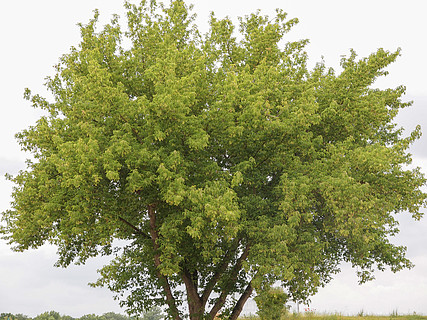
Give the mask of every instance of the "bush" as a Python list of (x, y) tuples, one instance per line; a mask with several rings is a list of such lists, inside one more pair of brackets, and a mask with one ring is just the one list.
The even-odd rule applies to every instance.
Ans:
[(282, 288), (271, 288), (267, 291), (263, 292), (254, 298), (257, 305), (258, 309), (257, 313), (261, 320), (280, 320), (281, 317), (287, 313), (286, 303), (288, 299), (288, 295), (284, 292)]

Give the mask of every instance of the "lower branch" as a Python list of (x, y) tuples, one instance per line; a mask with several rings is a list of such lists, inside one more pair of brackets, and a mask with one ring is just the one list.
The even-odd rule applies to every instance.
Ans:
[(223, 291), (220, 296), (216, 301), (216, 302), (209, 313), (209, 319), (214, 319), (214, 318), (219, 311), (223, 306), (225, 304), (228, 293), (227, 291)]
[(203, 293), (201, 297), (202, 301), (202, 304), (205, 306), (212, 291), (220, 278), (226, 270), (229, 264), (232, 257), (237, 249), (240, 242), (240, 239), (236, 239), (231, 247), (223, 259), (223, 261), (212, 277), (207, 284)]
[(141, 236), (146, 239), (147, 239), (151, 238), (140, 229), (135, 226), (128, 221), (123, 218), (119, 216), (119, 220), (135, 231), (136, 234)]
[[(251, 245), (247, 244), (243, 252), (239, 258), (237, 259), (236, 263), (231, 271), (231, 273), (229, 277), (229, 283), (235, 283), (238, 277), (239, 271), (241, 270), (243, 261), (245, 261), (247, 258), (249, 254), (250, 246)], [(223, 306), (225, 304), (226, 300), (226, 299), (230, 293), (230, 289), (228, 288), (224, 288), (224, 289), (209, 313), (209, 318), (213, 320), (214, 317)]]
[(166, 276), (161, 273), (159, 268), (161, 263), (159, 250), (159, 246), (157, 242), (158, 238), (159, 238), (157, 230), (156, 221), (155, 205), (148, 205), (148, 213), (150, 221), (150, 234), (153, 246), (154, 252), (154, 261), (156, 269), (156, 273), (164, 290), (166, 297), (166, 301), (168, 305), (174, 320), (182, 320), (179, 314), (178, 307), (177, 309), (175, 298), (173, 297), (172, 290), (170, 286), (169, 282)]
[(239, 316), (242, 310), (244, 305), (247, 301), (251, 295), (253, 291), (253, 288), (250, 282), (237, 302), (233, 310), (229, 319), (230, 320), (236, 320)]
[(188, 304), (190, 317), (190, 320), (198, 320), (203, 319), (204, 311), (204, 306), (202, 302), (201, 298), (198, 293), (196, 281), (192, 276), (188, 270), (184, 267), (182, 274), (182, 278), (186, 287)]

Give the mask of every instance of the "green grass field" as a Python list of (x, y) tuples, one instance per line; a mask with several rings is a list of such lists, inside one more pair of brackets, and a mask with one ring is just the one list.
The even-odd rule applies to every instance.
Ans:
[[(307, 313), (305, 314), (298, 314), (300, 315), (292, 314), (283, 316), (281, 320), (342, 320), (427, 320), (427, 316), (417, 315), (416, 314), (412, 315), (396, 315), (394, 314), (386, 316), (365, 315), (351, 316), (346, 316), (337, 314), (327, 315), (319, 314)], [(240, 320), (260, 320), (259, 316), (247, 316), (245, 317), (241, 317)]]

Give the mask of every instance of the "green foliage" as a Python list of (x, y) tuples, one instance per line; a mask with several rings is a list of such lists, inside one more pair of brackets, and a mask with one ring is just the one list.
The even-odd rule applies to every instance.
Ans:
[(258, 308), (258, 314), (261, 320), (279, 320), (287, 314), (287, 308), (286, 303), (288, 300), (288, 295), (284, 292), (282, 288), (272, 288), (263, 292), (254, 298)]
[(104, 316), (99, 316), (95, 314), (87, 314), (85, 315), (84, 315), (80, 318), (78, 319), (81, 320), (105, 320)]
[(61, 58), (54, 76), (46, 82), (55, 99), (49, 101), (26, 90), (25, 98), (48, 113), (35, 124), (17, 135), (21, 148), (34, 156), (27, 168), (11, 179), (15, 184), (12, 209), (3, 213), (3, 236), (18, 251), (38, 247), (47, 242), (58, 246), (59, 266), (84, 262), (95, 255), (115, 253), (115, 260), (100, 270), (100, 278), (94, 285), (105, 286), (114, 292), (130, 313), (140, 314), (156, 306), (167, 309), (169, 317), (178, 320), (188, 312), (192, 320), (211, 319), (219, 312), (225, 317), (236, 319), (246, 301), (255, 291), (261, 297), (273, 283), (280, 282), (291, 300), (305, 301), (335, 275), (342, 260), (358, 268), (361, 282), (371, 280), (374, 268), (396, 271), (413, 266), (405, 256), (405, 248), (391, 243), (389, 238), (398, 232), (395, 213), (408, 212), (418, 220), (427, 195), (421, 191), (426, 181), (418, 168), (408, 169), (411, 159), (407, 147), (421, 135), (419, 127), (407, 136), (393, 123), (399, 109), (410, 106), (401, 100), (405, 87), (381, 90), (372, 87), (377, 78), (386, 75), (385, 68), (396, 60), (400, 53), (380, 49), (366, 58), (358, 60), (355, 51), (341, 61), (343, 70), (339, 75), (320, 62), (312, 71), (307, 68), (306, 40), (286, 43), (286, 35), (298, 20), (288, 20), (280, 9), (272, 20), (257, 13), (241, 18), (237, 31), (229, 18), (220, 19), (211, 14), (209, 32), (201, 37), (189, 8), (182, 0), (174, 0), (168, 6), (152, 1), (142, 1), (140, 5), (126, 4), (128, 24), (123, 32), (116, 16), (102, 29), (97, 28), (98, 12), (81, 30), (82, 42)]
[[(33, 318), (31, 318), (25, 315), (19, 314), (4, 313), (0, 313), (0, 320), (129, 320), (134, 319), (127, 316), (113, 312), (109, 312), (102, 315), (88, 314), (83, 316), (79, 318), (74, 318), (70, 316), (65, 315), (61, 315), (55, 311), (43, 312), (45, 313), (40, 314)], [(155, 309), (147, 311), (148, 318), (144, 316), (142, 319), (151, 320), (161, 320), (161, 310), (155, 308)]]
[(105, 313), (101, 316), (106, 320), (129, 320), (129, 317), (121, 314), (119, 314), (112, 312), (107, 312), (109, 313)]
[[(63, 318), (59, 313), (54, 311), (49, 311), (51, 312), (46, 312), (36, 316), (34, 319), (35, 320), (63, 320)], [(83, 319), (81, 320), (85, 320), (87, 319)], [(87, 320), (89, 320), (88, 318)]]
[(162, 313), (161, 309), (158, 307), (154, 307), (144, 313), (142, 319), (145, 320), (159, 320), (164, 318), (164, 316)]
[(2, 313), (0, 313), (0, 320), (29, 320), (29, 317), (25, 316), (27, 315), (20, 314)]

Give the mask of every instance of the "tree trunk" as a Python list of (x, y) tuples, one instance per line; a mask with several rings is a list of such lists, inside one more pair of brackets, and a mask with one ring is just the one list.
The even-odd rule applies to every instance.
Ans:
[(159, 250), (159, 246), (157, 242), (158, 238), (158, 233), (156, 223), (156, 218), (155, 205), (148, 205), (148, 213), (150, 221), (150, 234), (153, 246), (154, 252), (154, 263), (156, 268), (156, 272), (160, 282), (164, 290), (166, 297), (166, 301), (168, 305), (174, 320), (182, 320), (179, 314), (179, 312), (174, 298), (172, 292), (169, 282), (166, 276), (161, 273), (159, 268), (161, 263)]
[(244, 305), (251, 295), (253, 291), (253, 288), (250, 282), (244, 292), (240, 298), (237, 302), (235, 306), (229, 319), (230, 320), (237, 320), (242, 310)]
[(197, 288), (197, 282), (196, 284), (197, 279), (193, 279), (192, 275), (190, 273), (187, 269), (184, 269), (182, 275), (183, 280), (186, 287), (188, 304), (190, 316), (190, 320), (202, 320), (204, 316), (204, 306), (201, 298), (198, 293)]
[[(229, 279), (230, 283), (234, 283), (237, 280), (238, 274), (241, 269), (243, 261), (245, 261), (249, 254), (250, 246), (248, 243), (241, 255), (237, 260), (236, 263), (233, 268)], [(218, 313), (225, 303), (227, 298), (230, 293), (230, 291), (226, 288), (225, 288), (216, 301), (216, 302), (209, 313), (209, 319), (213, 319), (217, 313)], [(252, 289), (249, 295), (249, 297), (252, 292)], [(243, 302), (243, 304), (245, 303), (247, 299)], [(241, 311), (240, 309), (239, 313), (239, 315)], [(236, 303), (239, 303), (240, 299), (239, 301)]]

